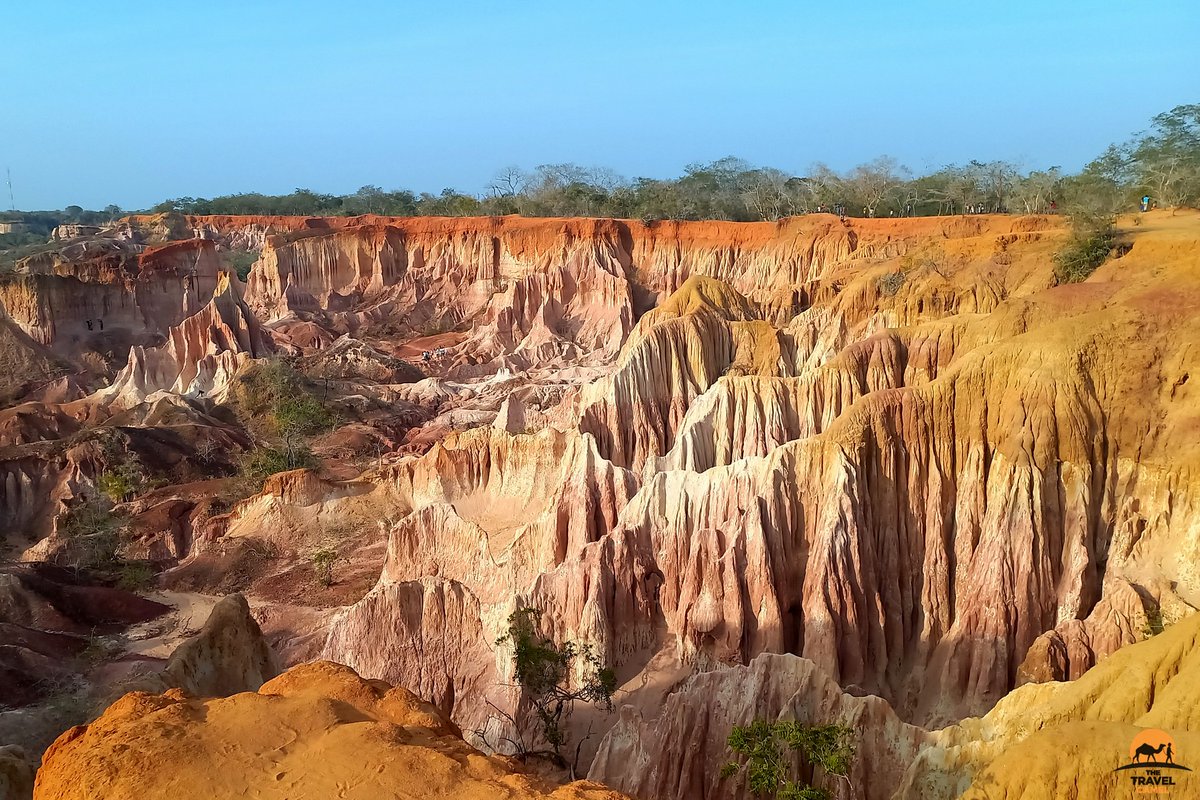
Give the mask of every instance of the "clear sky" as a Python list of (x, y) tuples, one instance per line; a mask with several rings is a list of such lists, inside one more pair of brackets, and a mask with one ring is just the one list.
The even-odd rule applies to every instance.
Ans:
[(1076, 168), (1171, 106), (1200, 101), (1200, 4), (1197, 0), (880, 2), (737, 1), (545, 2), (263, 2), (255, 0), (139, 3), (0, 0), (0, 168), (10, 166), (18, 208), (145, 207), (170, 196), (211, 196), (239, 191), (286, 192), (298, 187), (343, 194), (366, 184), (435, 192), (446, 186), (478, 192), (502, 166), (564, 162), (608, 166), (627, 176), (672, 177), (687, 164), (732, 155), (798, 172), (819, 160), (841, 169), (886, 153), (919, 170), (974, 158), (1017, 160), (1029, 166)]

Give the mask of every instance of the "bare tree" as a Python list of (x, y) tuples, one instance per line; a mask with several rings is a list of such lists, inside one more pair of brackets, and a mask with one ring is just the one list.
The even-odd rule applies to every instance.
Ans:
[(998, 160), (989, 162), (971, 161), (967, 169), (974, 174), (988, 211), (999, 212), (1008, 210), (1008, 201), (1014, 185), (1021, 172), (1015, 164)]
[(940, 211), (966, 213), (968, 207), (979, 204), (983, 199), (983, 193), (979, 186), (979, 175), (969, 167), (957, 167), (953, 165), (944, 167), (930, 177), (934, 182), (935, 187), (930, 192), (930, 199), (934, 199), (942, 206)]
[(1042, 214), (1048, 211), (1061, 179), (1061, 171), (1059, 167), (1052, 167), (1044, 171), (1033, 171), (1022, 177), (1018, 177), (1012, 185), (1010, 198), (1013, 208), (1027, 214)]
[(818, 162), (810, 168), (808, 177), (804, 179), (816, 205), (828, 208), (843, 201), (845, 192), (843, 180), (833, 169), (823, 163)]
[(743, 187), (742, 197), (748, 209), (757, 217), (764, 220), (775, 220), (796, 213), (798, 204), (791, 182), (790, 176), (780, 170), (769, 168), (764, 168), (743, 173), (741, 179)]
[(890, 156), (881, 156), (873, 161), (857, 166), (842, 180), (849, 192), (866, 207), (868, 216), (874, 216), (879, 206), (905, 182), (910, 171)]
[(492, 194), (499, 197), (513, 197), (522, 193), (528, 182), (528, 177), (524, 171), (515, 165), (511, 165), (500, 170), (495, 177), (490, 187)]

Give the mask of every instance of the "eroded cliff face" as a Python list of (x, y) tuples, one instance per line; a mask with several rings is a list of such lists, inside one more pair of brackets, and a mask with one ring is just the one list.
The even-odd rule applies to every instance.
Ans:
[(929, 737), (927, 731), (900, 721), (885, 701), (878, 697), (858, 697), (846, 694), (810, 661), (791, 655), (761, 654), (745, 666), (699, 673), (682, 682), (660, 708), (645, 713), (628, 704), (607, 735), (592, 765), (591, 778), (638, 797), (706, 798), (717, 797), (752, 797), (733, 780), (721, 777), (720, 768), (731, 760), (727, 743), (733, 725), (750, 725), (756, 720), (789, 719), (820, 726), (837, 721), (856, 731), (858, 754), (845, 783), (817, 774), (818, 784), (838, 795), (887, 800)]
[[(81, 408), (128, 408), (120, 419), (153, 419), (150, 403), (216, 398), (237, 368), (276, 347), (325, 371), (356, 420), (334, 436), (391, 442), (350, 473), (336, 457), (326, 457), (326, 472), (287, 472), (177, 542), (181, 576), (227, 571), (257, 542), (272, 541), (280, 567), (250, 588), (288, 604), (269, 620), (295, 659), (323, 656), (427, 696), (478, 744), (497, 740), (525, 702), (511, 687), (511, 654), (495, 644), (509, 612), (525, 603), (542, 609), (546, 632), (593, 646), (618, 672), (624, 711), (580, 715), (576, 735), (600, 731), (580, 751), (595, 777), (647, 798), (735, 797), (716, 775), (727, 729), (760, 715), (851, 721), (877, 774), (855, 773), (852, 796), (889, 797), (932, 728), (985, 714), (1019, 684), (1089, 676), (1164, 608), (1180, 618), (1200, 603), (1197, 399), (1200, 217), (1153, 215), (1125, 233), (1131, 248), (1080, 285), (1054, 286), (1051, 256), (1067, 233), (1058, 219), (997, 217), (843, 221), (820, 215), (770, 224), (493, 219), (196, 219), (128, 222), (201, 238), (152, 252), (204, 253), (233, 241), (263, 248), (244, 291), (219, 271), (203, 304), (179, 316), (159, 349), (135, 349), (115, 385), (85, 401), (3, 418), (10, 435), (34, 443), (90, 422)], [(294, 585), (305, 547), (340, 530), (355, 594), (299, 615), (314, 600)], [(63, 504), (91, 479), (84, 468), (57, 490)], [(222, 423), (181, 407), (181, 417), (217, 430)], [(955, 761), (956, 790), (980, 767)], [(684, 725), (677, 749), (655, 743)]]
[(115, 402), (125, 407), (138, 404), (159, 390), (186, 396), (220, 395), (240, 369), (253, 359), (267, 357), (274, 350), (271, 341), (239, 295), (235, 284), (236, 278), (221, 271), (209, 303), (168, 330), (166, 344), (156, 348), (132, 347), (127, 364), (110, 386), (96, 395), (97, 402)]
[(168, 328), (199, 309), (212, 296), (222, 269), (213, 245), (199, 240), (180, 241), (147, 248), (122, 246), (104, 238), (95, 243), (83, 242), (52, 254), (33, 257), (18, 265), (18, 271), (0, 282), (0, 301), (7, 315), (38, 343), (66, 351), (104, 331), (111, 338), (134, 338), (164, 334)]
[[(989, 798), (1058, 798), (1070, 793), (1097, 798), (1128, 797), (1133, 787), (1129, 775), (1115, 772), (1115, 768), (1131, 761), (1131, 742), (1145, 728), (1166, 731), (1175, 741), (1175, 750), (1177, 763), (1191, 764), (1200, 745), (1200, 721), (1197, 717), (1196, 695), (1200, 685), (1200, 617), (1192, 615), (1147, 641), (1127, 646), (1073, 682), (1029, 685), (1012, 692), (982, 718), (970, 719), (931, 734), (925, 747), (906, 770), (896, 798)], [(1173, 773), (1176, 791), (1186, 797), (1199, 786), (1189, 772)]]
[[(845, 282), (835, 297), (782, 323), (772, 309), (712, 279), (692, 278), (638, 323), (607, 376), (579, 391), (550, 418), (567, 435), (593, 442), (599, 457), (625, 470), (638, 491), (579, 550), (560, 549), (532, 581), (516, 573), (503, 582), (550, 613), (555, 631), (596, 645), (626, 674), (648, 679), (653, 652), (704, 671), (774, 652), (802, 655), (853, 694), (879, 694), (909, 721), (934, 726), (984, 712), (1022, 680), (1073, 677), (1139, 635), (1149, 608), (1197, 598), (1188, 560), (1171, 565), (1164, 553), (1195, 553), (1197, 529), (1194, 456), (1181, 456), (1196, 414), (1186, 383), (1196, 355), (1187, 304), (1157, 304), (1167, 284), (1185, 294), (1195, 290), (1193, 263), (1185, 259), (1147, 279), (1195, 234), (1176, 229), (1133, 249), (1082, 286), (1047, 289), (1035, 266), (1053, 245), (1035, 233), (1003, 245), (998, 276), (996, 238), (987, 239), (987, 259), (950, 270), (911, 268), (895, 295), (878, 288), (897, 261), (829, 274)], [(403, 527), (434, 552), (458, 540), (439, 517), (421, 513), (419, 500)], [(502, 512), (533, 551), (548, 552), (546, 538), (525, 523), (544, 515), (542, 502)], [(498, 453), (489, 460), (489, 475), (516, 473)], [(428, 480), (430, 507), (448, 499), (435, 479)], [(417, 571), (442, 578), (443, 563), (416, 563)], [(495, 592), (465, 570), (472, 593)], [(456, 546), (461, 557), (480, 548), (467, 537)], [(337, 658), (340, 639), (333, 637), (325, 653)]]

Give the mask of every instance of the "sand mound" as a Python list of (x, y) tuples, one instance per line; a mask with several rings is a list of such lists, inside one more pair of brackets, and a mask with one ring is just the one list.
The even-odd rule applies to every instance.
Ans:
[(107, 800), (256, 797), (265, 800), (406, 798), (472, 800), (543, 798), (617, 800), (623, 796), (588, 782), (556, 787), (535, 777), (517, 773), (506, 761), (479, 753), (462, 740), (457, 729), (439, 710), (403, 689), (360, 678), (348, 668), (326, 661), (298, 667), (264, 685), (259, 691), (211, 701), (188, 699), (175, 690), (162, 695), (130, 693), (114, 704), (95, 722), (66, 731), (46, 753), (34, 792), (36, 800), (100, 798)]

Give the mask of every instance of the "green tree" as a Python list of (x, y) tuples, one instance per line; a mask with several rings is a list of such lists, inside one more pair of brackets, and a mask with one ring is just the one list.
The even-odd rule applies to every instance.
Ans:
[(1178, 106), (1153, 118), (1151, 128), (1128, 146), (1130, 165), (1139, 187), (1164, 206), (1177, 207), (1200, 202), (1200, 104)]
[[(722, 778), (744, 775), (746, 786), (752, 794), (784, 800), (831, 800), (830, 791), (811, 785), (812, 773), (819, 769), (827, 775), (846, 779), (855, 753), (852, 729), (842, 725), (810, 725), (792, 721), (775, 721), (757, 720), (748, 726), (735, 726), (728, 737), (728, 745), (738, 759), (727, 763), (722, 770)], [(791, 778), (792, 758), (788, 752), (800, 754), (807, 780)]]
[(537, 734), (550, 750), (531, 750), (520, 738), (516, 743), (519, 757), (539, 755), (548, 757), (559, 766), (568, 766), (563, 752), (569, 738), (564, 726), (577, 702), (589, 703), (607, 710), (612, 710), (612, 696), (616, 689), (616, 673), (606, 667), (590, 645), (578, 645), (569, 641), (558, 643), (540, 632), (541, 610), (523, 606), (510, 614), (506, 633), (496, 643), (512, 646), (516, 681), (533, 707), (538, 723)]

